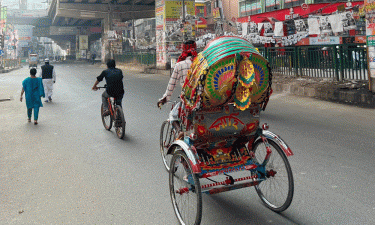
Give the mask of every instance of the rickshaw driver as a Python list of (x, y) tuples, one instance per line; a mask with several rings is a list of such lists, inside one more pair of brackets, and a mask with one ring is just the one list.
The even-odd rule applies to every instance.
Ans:
[[(168, 101), (169, 101), (172, 94), (178, 80), (181, 86), (183, 86), (189, 69), (190, 69), (193, 60), (197, 55), (196, 48), (196, 44), (194, 40), (190, 40), (183, 43), (183, 51), (180, 56), (175, 66), (167, 87), (166, 91), (162, 98), (158, 101), (157, 105), (160, 109), (162, 105), (163, 105)], [(174, 126), (176, 130), (178, 135), (177, 139), (182, 139), (183, 135), (181, 128), (178, 122), (178, 112), (183, 102), (178, 102), (171, 111), (169, 115), (169, 119), (170, 123)]]

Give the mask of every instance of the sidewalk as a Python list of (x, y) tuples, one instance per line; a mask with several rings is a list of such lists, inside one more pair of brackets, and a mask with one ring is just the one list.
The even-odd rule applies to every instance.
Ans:
[(287, 77), (276, 73), (273, 74), (272, 87), (275, 92), (284, 92), (298, 96), (309, 97), (327, 101), (369, 108), (375, 108), (375, 94), (369, 91), (368, 81), (341, 81), (339, 82), (329, 78), (294, 77)]
[(22, 65), (19, 66), (14, 68), (7, 68), (1, 69), (0, 67), (0, 73), (7, 73), (12, 71), (15, 70), (22, 68)]
[[(368, 108), (375, 108), (375, 93), (369, 92), (368, 81), (346, 81), (338, 82), (328, 78), (295, 77), (284, 76), (274, 72), (272, 82), (272, 87), (275, 92), (281, 92), (303, 97), (307, 97), (344, 104), (345, 104)], [(122, 64), (118, 66), (126, 70), (134, 70), (151, 74), (162, 74), (166, 76), (170, 75), (170, 70), (161, 70), (150, 67), (146, 67), (141, 65), (129, 64)]]

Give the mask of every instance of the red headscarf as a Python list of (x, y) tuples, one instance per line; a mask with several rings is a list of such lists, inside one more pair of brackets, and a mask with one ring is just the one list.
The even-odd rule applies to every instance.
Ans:
[(196, 48), (196, 44), (195, 41), (188, 41), (183, 44), (183, 51), (179, 57), (177, 61), (178, 62), (185, 60), (188, 56), (189, 52), (192, 56), (192, 60), (193, 59), (197, 56)]

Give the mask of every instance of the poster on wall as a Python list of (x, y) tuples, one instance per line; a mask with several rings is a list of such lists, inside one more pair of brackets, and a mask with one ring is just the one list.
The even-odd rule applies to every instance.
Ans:
[(242, 35), (247, 35), (248, 33), (248, 23), (242, 23)]
[(264, 36), (269, 37), (269, 36), (273, 36), (274, 35), (274, 31), (271, 23), (264, 23)]
[(88, 48), (88, 35), (79, 35), (79, 49), (82, 50), (87, 50)]
[(332, 33), (332, 27), (330, 22), (328, 18), (328, 16), (320, 16), (319, 19), (320, 30), (321, 34), (327, 34), (327, 35)]
[(157, 8), (156, 9), (156, 29), (164, 29), (164, 6), (162, 6)]
[(256, 23), (252, 22), (250, 22), (249, 27), (249, 34), (252, 35), (257, 35), (258, 33), (258, 25)]
[(275, 22), (275, 27), (274, 36), (279, 37), (285, 36), (284, 35), (284, 31), (283, 26), (284, 28), (283, 22)]
[(319, 23), (317, 18), (308, 18), (308, 22), (309, 32), (310, 35), (318, 35), (320, 34), (320, 30)]
[(347, 12), (339, 14), (341, 15), (341, 19), (344, 32), (345, 31), (352, 30), (356, 29), (356, 23), (352, 12)]
[(258, 32), (260, 33), (263, 27), (264, 23), (260, 23), (256, 24), (258, 25)]
[(343, 21), (341, 19), (341, 14), (336, 14), (334, 15), (330, 15), (328, 18), (332, 28), (332, 31), (336, 33), (343, 32)]
[(307, 31), (307, 27), (304, 21), (305, 20), (300, 19), (298, 20), (294, 20), (295, 24), (296, 32), (297, 34), (306, 33)]

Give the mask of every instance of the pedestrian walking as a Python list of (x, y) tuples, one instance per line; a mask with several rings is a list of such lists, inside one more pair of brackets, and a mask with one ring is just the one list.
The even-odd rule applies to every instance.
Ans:
[(46, 98), (45, 102), (50, 102), (52, 101), (52, 97), (53, 85), (54, 84), (56, 80), (56, 76), (54, 68), (55, 67), (49, 64), (49, 60), (47, 57), (45, 60), (45, 65), (41, 66), (41, 70), (39, 76), (40, 77), (42, 78), (45, 94)]
[(22, 83), (22, 89), (20, 99), (21, 103), (23, 98), (23, 93), (25, 93), (26, 105), (27, 108), (28, 122), (32, 122), (31, 121), (32, 110), (34, 109), (34, 124), (37, 125), (39, 110), (40, 107), (44, 107), (41, 101), (41, 97), (45, 97), (45, 94), (42, 79), (35, 76), (37, 72), (35, 68), (31, 68), (33, 69), (30, 69), (30, 77), (26, 78)]

